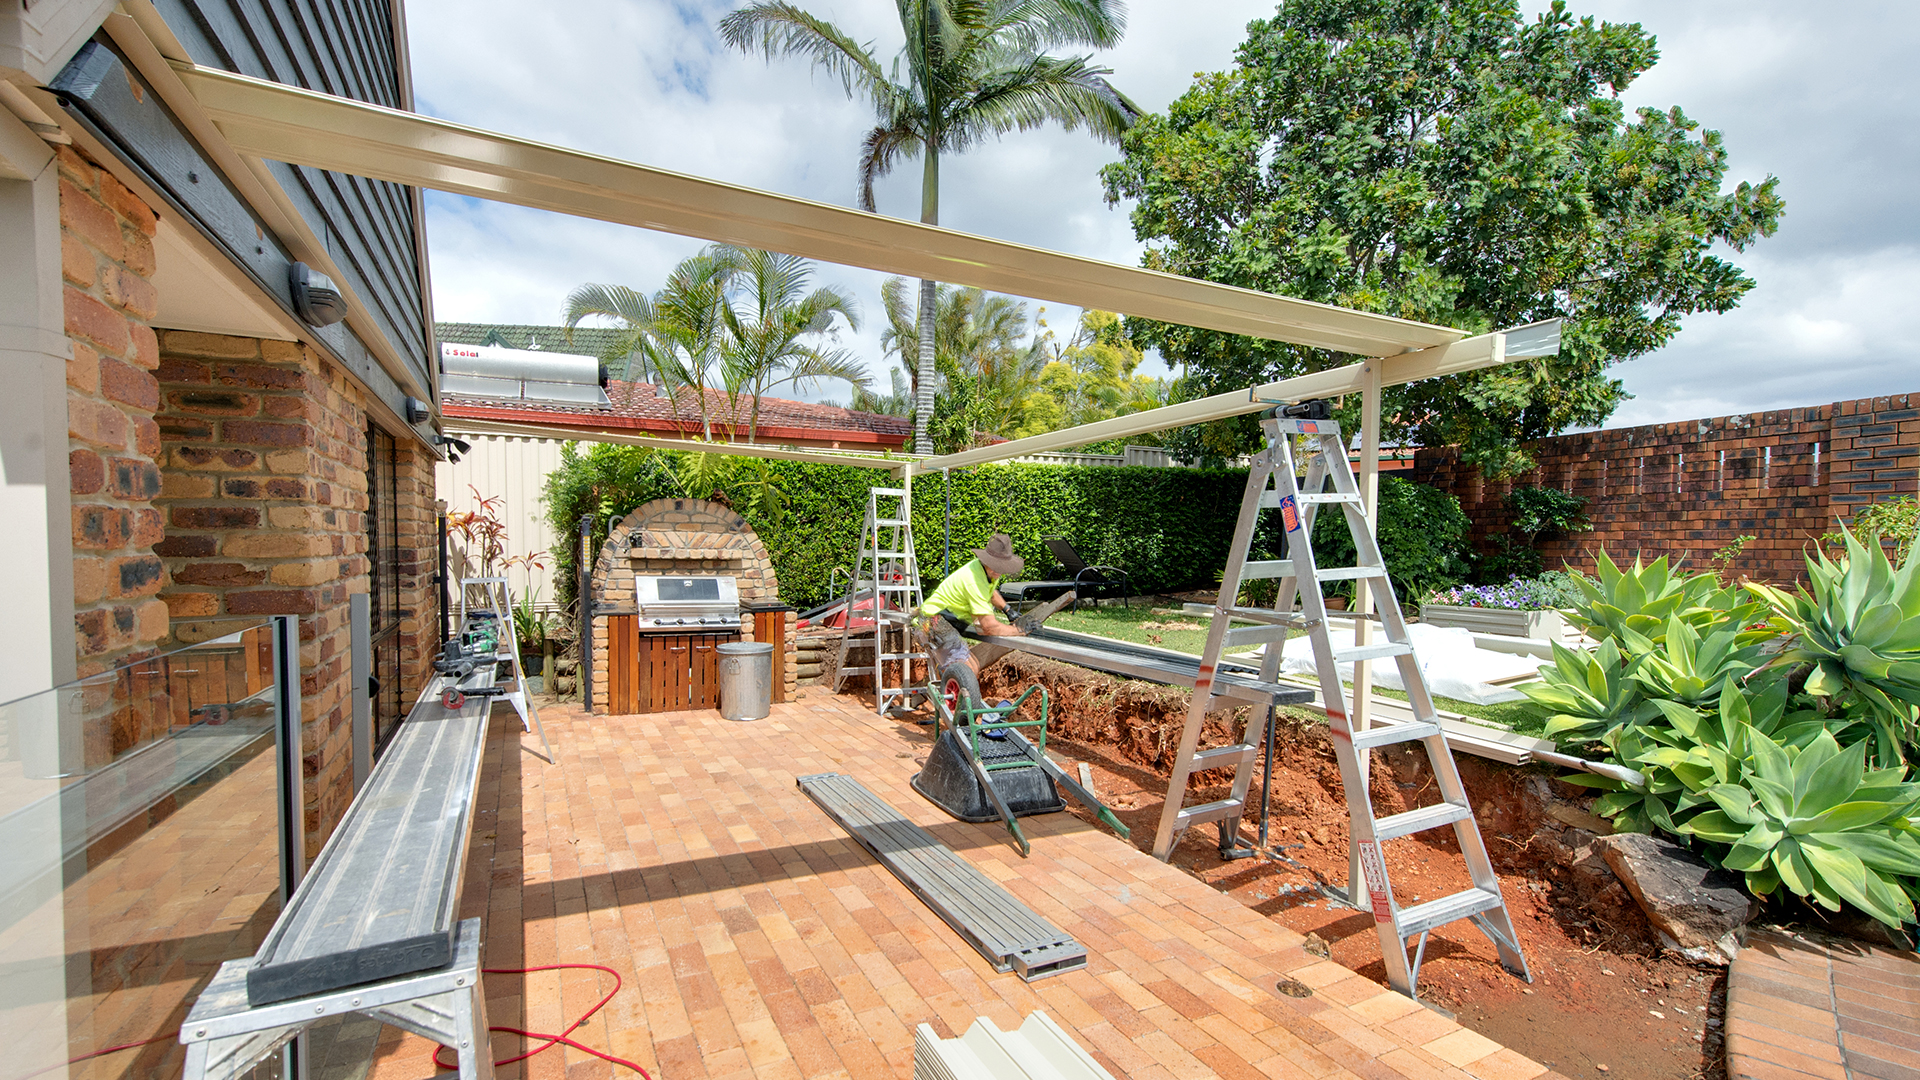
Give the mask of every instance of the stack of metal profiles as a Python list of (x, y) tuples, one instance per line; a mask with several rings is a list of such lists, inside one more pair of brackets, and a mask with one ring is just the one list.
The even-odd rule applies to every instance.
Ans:
[(1112, 1080), (1112, 1075), (1045, 1013), (1036, 1010), (1014, 1031), (1002, 1032), (984, 1018), (978, 1018), (964, 1035), (951, 1039), (940, 1039), (930, 1025), (922, 1024), (915, 1031), (913, 1080)]

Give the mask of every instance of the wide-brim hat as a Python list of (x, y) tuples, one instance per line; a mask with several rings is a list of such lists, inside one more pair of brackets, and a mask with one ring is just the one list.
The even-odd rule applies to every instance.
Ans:
[(1019, 574), (1024, 566), (1024, 561), (1020, 556), (1013, 552), (1010, 537), (1003, 533), (996, 533), (984, 548), (973, 549), (974, 554), (986, 569), (993, 573), (1003, 576), (1014, 576)]

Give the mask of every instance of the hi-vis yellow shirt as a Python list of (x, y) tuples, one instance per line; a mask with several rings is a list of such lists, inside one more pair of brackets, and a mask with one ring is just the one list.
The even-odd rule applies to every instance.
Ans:
[(975, 558), (944, 579), (924, 601), (920, 610), (926, 614), (937, 614), (944, 611), (971, 621), (994, 611), (991, 599), (993, 588), (984, 566)]

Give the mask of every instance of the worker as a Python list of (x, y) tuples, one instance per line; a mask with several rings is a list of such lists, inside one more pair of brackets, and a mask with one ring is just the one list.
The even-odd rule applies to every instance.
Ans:
[(923, 639), (937, 669), (946, 670), (961, 664), (978, 677), (978, 668), (961, 633), (971, 625), (978, 633), (989, 636), (1020, 636), (1021, 630), (995, 616), (995, 610), (1007, 611), (1007, 602), (998, 594), (997, 582), (1024, 569), (1023, 559), (1013, 552), (1010, 537), (996, 532), (985, 547), (972, 550), (976, 557), (948, 576), (926, 597), (911, 623), (916, 634)]

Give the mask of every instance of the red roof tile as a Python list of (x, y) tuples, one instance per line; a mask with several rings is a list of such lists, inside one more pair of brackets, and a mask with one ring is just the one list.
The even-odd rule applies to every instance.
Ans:
[[(663, 388), (646, 382), (630, 383), (614, 380), (605, 387), (613, 408), (600, 409), (512, 400), (496, 400), (465, 395), (445, 395), (442, 405), (448, 418), (484, 419), (527, 424), (564, 424), (569, 427), (648, 431), (679, 437), (700, 437), (702, 428), (696, 391), (682, 388), (671, 402)], [(913, 427), (908, 419), (789, 399), (761, 397), (759, 415), (759, 438), (767, 440), (865, 443), (878, 448), (903, 446)], [(724, 392), (706, 389), (707, 414), (718, 438), (736, 425), (744, 436), (753, 402), (743, 394), (735, 407)]]

